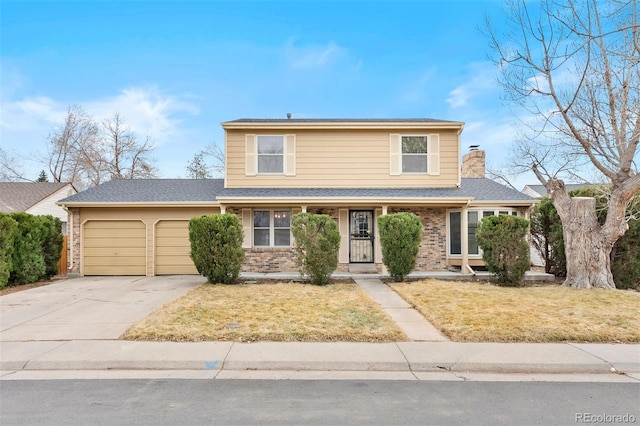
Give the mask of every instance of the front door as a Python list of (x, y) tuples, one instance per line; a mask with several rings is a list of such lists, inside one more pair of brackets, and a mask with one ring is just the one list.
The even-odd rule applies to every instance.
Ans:
[(373, 252), (374, 236), (373, 221), (374, 215), (372, 210), (351, 210), (350, 215), (350, 263), (373, 263), (374, 259)]

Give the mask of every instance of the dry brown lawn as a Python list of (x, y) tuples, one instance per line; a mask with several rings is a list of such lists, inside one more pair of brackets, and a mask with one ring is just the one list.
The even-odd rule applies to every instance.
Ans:
[(410, 303), (447, 336), (454, 341), (469, 342), (583, 342), (640, 343), (640, 294), (623, 290), (580, 290), (553, 285), (513, 288), (500, 287), (490, 284), (429, 280), (419, 282), (392, 284), (392, 288)]
[(183, 341), (341, 341), (366, 342), (390, 342), (406, 340), (406, 336), (368, 295), (353, 283), (333, 284), (326, 286), (316, 286), (297, 283), (278, 283), (274, 284), (204, 285), (191, 291), (182, 297), (166, 305), (130, 328), (122, 338), (130, 340)]

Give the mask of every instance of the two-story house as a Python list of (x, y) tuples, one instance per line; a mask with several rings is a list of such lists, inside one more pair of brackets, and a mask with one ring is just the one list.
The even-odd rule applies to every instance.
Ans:
[(464, 123), (429, 119), (288, 119), (243, 119), (224, 122), (226, 167), (224, 179), (191, 180), (187, 179), (115, 180), (64, 199), (59, 203), (69, 209), (72, 228), (72, 272), (84, 275), (149, 275), (197, 273), (189, 256), (188, 220), (196, 215), (216, 213), (235, 213), (242, 219), (246, 255), (243, 271), (264, 272), (296, 271), (290, 227), (292, 215), (302, 211), (327, 214), (337, 222), (341, 235), (338, 271), (347, 271), (355, 265), (368, 266), (370, 270), (384, 272), (376, 222), (380, 215), (403, 211), (415, 212), (423, 223), (423, 239), (418, 257), (417, 270), (434, 271), (458, 268), (465, 272), (475, 265), (482, 265), (481, 253), (475, 238), (475, 230), (480, 218), (496, 214), (527, 215), (535, 199), (484, 177), (484, 151), (473, 150), (464, 156), (462, 167), (460, 141)]

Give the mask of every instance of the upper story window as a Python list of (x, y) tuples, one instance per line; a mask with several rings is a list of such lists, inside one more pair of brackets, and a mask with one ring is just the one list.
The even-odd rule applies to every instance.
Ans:
[(257, 135), (257, 172), (260, 174), (282, 174), (284, 166), (284, 136), (276, 135)]
[(402, 173), (415, 173), (426, 174), (428, 171), (428, 136), (401, 136), (402, 160)]
[(436, 176), (440, 175), (440, 134), (426, 134), (420, 135), (412, 134), (390, 134), (389, 169), (389, 174), (392, 175), (414, 174)]

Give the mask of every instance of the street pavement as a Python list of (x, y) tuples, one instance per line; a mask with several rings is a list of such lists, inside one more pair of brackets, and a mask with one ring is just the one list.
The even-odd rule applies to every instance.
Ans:
[(640, 382), (640, 345), (555, 343), (547, 344), (519, 343), (467, 343), (451, 342), (376, 277), (354, 274), (354, 281), (372, 296), (405, 332), (410, 341), (390, 343), (312, 342), (146, 342), (117, 340), (127, 328), (156, 309), (203, 283), (204, 278), (196, 276), (131, 277), (88, 277), (64, 280), (50, 285), (0, 296), (0, 380), (12, 380), (38, 378), (182, 377), (205, 378), (316, 378), (422, 380), (512, 380), (579, 380), (588, 374), (591, 381)]

